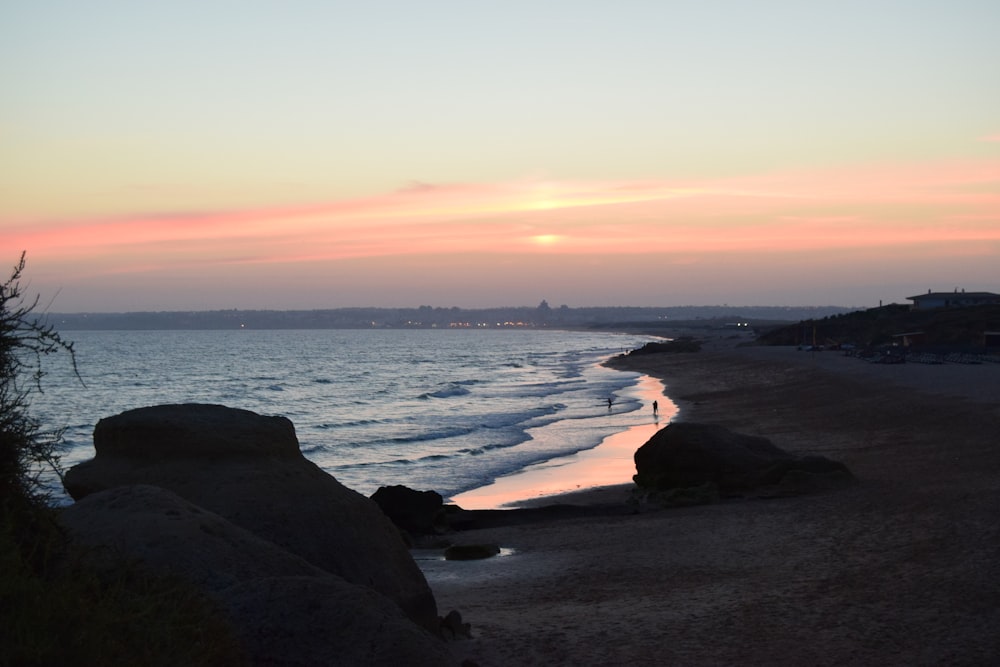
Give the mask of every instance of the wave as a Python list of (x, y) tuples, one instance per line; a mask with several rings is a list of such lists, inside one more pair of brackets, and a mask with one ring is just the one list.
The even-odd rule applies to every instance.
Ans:
[(538, 406), (528, 411), (507, 413), (494, 413), (482, 416), (489, 419), (481, 419), (479, 423), (485, 429), (495, 430), (518, 426), (527, 428), (532, 424), (536, 425), (543, 417), (554, 416), (565, 410), (567, 406), (562, 403), (554, 403)]
[(381, 460), (342, 464), (337, 466), (336, 469), (340, 470), (373, 468), (379, 468), (387, 466), (410, 466), (424, 464), (430, 462), (443, 461), (454, 458), (454, 455), (444, 454), (435, 454), (414, 458), (401, 458), (390, 460)]
[(586, 385), (586, 380), (554, 381), (548, 381), (532, 383), (520, 383), (513, 385), (496, 385), (489, 388), (491, 394), (495, 396), (509, 395), (519, 397), (545, 397), (574, 391)]
[(358, 420), (334, 423), (323, 423), (315, 425), (314, 428), (322, 430), (329, 430), (362, 426), (368, 426), (376, 424), (385, 423), (385, 420), (377, 419), (360, 419)]
[[(569, 448), (563, 441), (559, 447), (550, 447), (525, 434), (515, 441), (463, 448), (446, 453), (438, 452), (424, 455), (342, 464), (330, 469), (331, 474), (345, 473), (345, 477), (378, 478), (382, 485), (400, 483), (416, 488), (432, 488), (447, 498), (467, 490), (484, 486), (502, 477), (534, 465), (556, 460), (596, 446), (609, 433), (602, 429), (575, 440)], [(528, 446), (518, 446), (528, 442)]]
[(471, 391), (458, 383), (453, 383), (446, 387), (445, 387), (436, 391), (424, 393), (418, 396), (418, 399), (423, 400), (428, 400), (434, 398), (449, 398), (459, 396), (467, 395), (471, 393)]
[(508, 442), (497, 443), (471, 448), (466, 448), (457, 450), (457, 454), (464, 454), (478, 456), (491, 451), (506, 449), (520, 445), (530, 439), (525, 433), (524, 438)]
[(393, 437), (388, 439), (389, 442), (398, 443), (405, 443), (424, 442), (457, 437), (469, 434), (477, 430), (475, 427), (453, 427), (439, 430), (422, 432), (411, 435)]
[[(251, 334), (255, 346), (244, 350), (245, 366), (231, 367), (232, 341), (222, 332), (206, 331), (181, 335), (123, 332), (80, 332), (81, 363), (88, 369), (88, 392), (75, 391), (71, 374), (57, 369), (52, 377), (62, 379), (37, 400), (53, 424), (69, 423), (66, 461), (93, 456), (92, 434), (95, 418), (143, 405), (191, 402), (220, 403), (265, 414), (284, 414), (293, 420), (304, 454), (332, 472), (344, 465), (365, 464), (363, 469), (347, 473), (343, 483), (369, 493), (380, 484), (403, 483), (444, 492), (470, 488), (539, 460), (546, 460), (589, 445), (592, 428), (578, 418), (596, 417), (595, 430), (602, 431), (639, 404), (621, 390), (634, 381), (627, 373), (602, 369), (597, 365), (620, 346), (606, 334), (547, 332), (488, 332), (465, 336), (419, 332), (272, 332)], [(137, 366), (131, 350), (156, 350), (148, 363), (171, 370), (170, 377), (157, 377), (155, 382)], [(314, 355), (316, 344), (329, 348), (335, 339), (338, 354)], [(615, 396), (613, 420), (605, 402)], [(199, 354), (191, 355), (191, 338), (198, 344)], [(373, 349), (373, 335), (382, 347)]]

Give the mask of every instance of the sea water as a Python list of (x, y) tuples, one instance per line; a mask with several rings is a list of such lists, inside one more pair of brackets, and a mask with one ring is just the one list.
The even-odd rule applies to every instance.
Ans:
[(606, 436), (629, 429), (647, 418), (634, 391), (640, 375), (601, 367), (606, 358), (645, 343), (649, 337), (619, 334), (541, 330), (422, 330), (69, 331), (63, 335), (74, 343), (81, 384), (65, 359), (44, 358), (43, 392), (32, 397), (32, 412), (48, 428), (65, 428), (62, 462), (65, 468), (94, 456), (92, 433), (98, 419), (137, 407), (173, 403), (215, 403), (271, 415), (284, 415), (293, 421), (303, 454), (347, 486), (367, 496), (385, 485), (401, 484), (421, 490), (433, 489), (447, 498), (533, 465), (596, 447)]

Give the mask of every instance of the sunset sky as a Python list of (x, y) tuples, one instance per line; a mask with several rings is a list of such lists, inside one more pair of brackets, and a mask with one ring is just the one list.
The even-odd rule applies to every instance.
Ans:
[(54, 312), (392, 306), (616, 305), (877, 305), (932, 290), (1000, 291), (1000, 3), (995, 0), (773, 0), (463, 1), (183, 0), (0, 0), (0, 261), (11, 265), (27, 250), (27, 280)]

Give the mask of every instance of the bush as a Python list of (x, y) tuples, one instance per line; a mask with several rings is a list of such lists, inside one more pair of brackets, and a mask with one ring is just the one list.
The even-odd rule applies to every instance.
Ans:
[(39, 421), (28, 413), (31, 391), (40, 391), (43, 376), (42, 357), (60, 351), (67, 352), (76, 367), (72, 344), (62, 339), (55, 331), (32, 316), (38, 302), (37, 296), (32, 302), (25, 302), (20, 281), (26, 260), (23, 253), (9, 279), (0, 285), (0, 500), (7, 511), (23, 511), (46, 506), (50, 497), (39, 479), (47, 466), (59, 474), (57, 449), (62, 437), (62, 431), (44, 432)]
[(154, 575), (135, 564), (94, 558), (92, 553), (69, 542), (58, 522), (58, 514), (41, 479), (47, 467), (61, 477), (58, 453), (62, 431), (44, 431), (40, 422), (29, 414), (31, 392), (42, 390), (42, 357), (64, 351), (76, 366), (73, 345), (33, 315), (39, 299), (25, 302), (20, 282), (26, 259), (23, 253), (8, 280), (0, 285), (0, 665), (237, 665), (245, 663), (232, 631), (211, 601), (201, 592), (184, 582)]

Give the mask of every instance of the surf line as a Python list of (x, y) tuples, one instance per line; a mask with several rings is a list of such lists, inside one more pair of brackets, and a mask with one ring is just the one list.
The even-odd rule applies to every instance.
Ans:
[[(642, 401), (644, 414), (649, 415), (649, 421), (607, 436), (595, 447), (527, 466), (521, 470), (499, 477), (488, 485), (457, 494), (447, 501), (467, 509), (500, 509), (518, 502), (600, 487), (630, 483), (635, 472), (634, 453), (677, 413), (677, 406), (663, 393), (664, 387), (660, 380), (643, 374), (629, 391)], [(658, 403), (659, 411), (654, 415), (652, 407), (654, 401)]]

